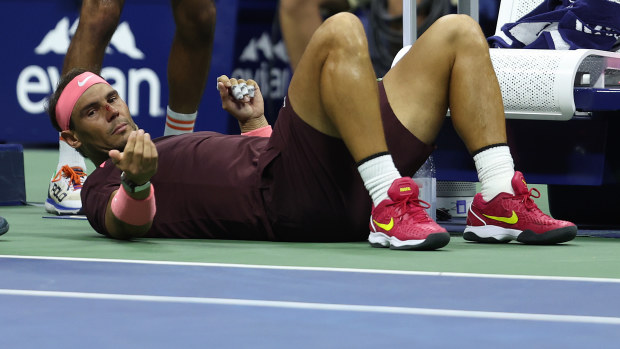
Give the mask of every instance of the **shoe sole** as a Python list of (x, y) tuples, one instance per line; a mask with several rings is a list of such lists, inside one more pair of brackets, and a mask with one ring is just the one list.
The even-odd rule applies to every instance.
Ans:
[(54, 203), (52, 199), (48, 198), (47, 200), (46, 198), (45, 206), (46, 212), (53, 214), (60, 215), (72, 215), (79, 214), (81, 210), (81, 206), (80, 208), (70, 208), (63, 206), (58, 205)]
[(395, 250), (435, 250), (446, 246), (450, 240), (450, 235), (446, 232), (442, 232), (440, 233), (433, 233), (428, 235), (426, 239), (422, 240), (406, 240), (402, 241), (394, 237), (391, 237), (382, 233), (370, 233), (368, 240), (371, 246), (377, 248), (389, 248)]
[(547, 245), (556, 244), (566, 242), (575, 238), (578, 230), (575, 226), (562, 228), (551, 230), (541, 234), (537, 234), (530, 230), (522, 230), (508, 229), (489, 225), (478, 227), (467, 226), (463, 234), (463, 238), (468, 241), (496, 244), (507, 243), (513, 240), (526, 244)]
[(485, 243), (496, 244), (507, 243), (517, 238), (521, 232), (520, 230), (508, 229), (490, 225), (485, 226), (466, 226), (463, 236), (464, 240)]
[(539, 245), (543, 245), (556, 244), (565, 242), (573, 240), (577, 234), (577, 228), (578, 227), (574, 226), (567, 227), (551, 230), (541, 234), (537, 234), (530, 230), (525, 230), (517, 237), (517, 241), (526, 244)]

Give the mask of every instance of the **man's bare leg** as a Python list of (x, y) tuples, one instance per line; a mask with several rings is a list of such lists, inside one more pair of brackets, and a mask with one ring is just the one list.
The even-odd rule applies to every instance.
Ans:
[[(289, 88), (289, 98), (295, 110), (304, 121), (319, 131), (329, 135), (342, 138), (355, 160), (359, 161), (374, 154), (387, 151), (380, 115), (377, 86), (362, 25), (355, 16), (347, 13), (340, 13), (329, 18), (315, 33), (300, 61)], [(342, 32), (349, 33), (346, 37)]]
[[(332, 13), (350, 10), (349, 0), (281, 0), (279, 7), (279, 17), (282, 34), (287, 50), (292, 70), (295, 70), (304, 51), (313, 34), (323, 21), (322, 9), (326, 9)], [(402, 15), (402, 8), (403, 4), (402, 0), (387, 0), (387, 12), (393, 16), (397, 16)], [(422, 23), (426, 17), (418, 13), (417, 23)], [(417, 0), (418, 3), (423, 0)]]
[(482, 242), (507, 242), (515, 239), (526, 244), (551, 244), (569, 241), (575, 237), (577, 230), (573, 223), (555, 220), (541, 212), (531, 198), (533, 192), (528, 189), (521, 173), (514, 170), (514, 164), (506, 141), (505, 120), (500, 89), (490, 59), (488, 46), (477, 23), (467, 16), (451, 15), (438, 20), (415, 44), (407, 55), (386, 75), (384, 82), (389, 101), (401, 122), (420, 139), (428, 144), (433, 142), (445, 118), (446, 109), (449, 105), (453, 124), (473, 158), (481, 184), (481, 193), (475, 197), (469, 211), (464, 236), (468, 240)]
[(166, 125), (164, 135), (180, 134), (193, 131), (199, 105), (205, 86), (210, 66), (213, 44), (216, 16), (216, 8), (212, 0), (173, 0), (171, 4), (176, 26), (176, 30), (171, 49), (168, 64), (169, 102)]
[(313, 34), (323, 21), (321, 10), (323, 7), (327, 7), (334, 11), (345, 11), (349, 9), (349, 5), (347, 0), (281, 0), (279, 6), (279, 17), (282, 35), (286, 46), (292, 70), (295, 70), (303, 53)]
[(101, 71), (105, 51), (117, 27), (124, 4), (124, 0), (111, 0), (107, 1), (99, 0), (83, 0), (80, 15), (80, 19), (78, 27), (69, 47), (63, 63), (63, 75), (74, 68), (82, 68), (97, 73)]
[[(453, 122), (469, 151), (473, 152), (491, 144), (506, 143), (505, 122), (500, 89), (492, 67), (486, 42), (476, 22), (469, 17), (460, 15), (450, 15), (441, 19), (422, 36), (410, 51), (383, 79), (387, 95), (393, 110), (399, 119), (414, 135), (427, 144), (433, 143), (444, 120), (449, 104)], [(291, 82), (289, 97), (300, 117), (316, 129), (329, 135), (342, 137), (356, 161), (377, 152), (386, 150), (379, 113), (378, 92), (361, 26), (350, 14), (338, 14), (336, 20), (330, 19), (318, 30), (310, 43)], [(337, 35), (345, 29), (352, 35), (343, 36)], [(369, 135), (368, 130), (377, 130)]]
[(212, 0), (172, 0), (172, 7), (176, 26), (176, 30), (171, 49), (168, 65), (168, 78), (170, 90), (170, 106), (176, 111), (182, 113), (191, 113), (196, 111), (202, 96), (210, 66), (216, 19), (216, 8)]
[[(449, 15), (438, 20), (415, 44), (397, 65), (385, 76), (384, 81), (387, 96), (397, 116), (406, 127), (423, 142), (432, 145), (444, 120), (449, 105), (452, 123), (471, 154), (476, 154), (488, 147), (499, 145), (505, 146), (507, 142), (501, 92), (490, 59), (488, 46), (481, 30), (476, 22), (468, 16), (460, 15)], [(486, 170), (479, 173), (483, 185), (482, 192), (488, 200), (501, 192), (514, 193), (510, 181), (514, 173), (514, 165), (507, 146), (500, 150), (496, 149), (491, 152), (501, 152), (497, 159), (502, 161), (492, 169), (489, 177)]]
[[(106, 49), (118, 25), (123, 6), (124, 0), (84, 0), (82, 4), (79, 23), (75, 34), (72, 39), (63, 63), (62, 75), (76, 68), (84, 69), (100, 73)], [(85, 172), (86, 168), (84, 157), (59, 137), (59, 158), (55, 175), (51, 180), (45, 205), (48, 212), (58, 214), (77, 214), (81, 208), (81, 200), (80, 196), (81, 186), (87, 176)]]
[[(449, 234), (429, 218), (419, 203), (417, 187), (411, 178), (401, 178), (387, 149), (382, 123), (377, 82), (370, 58), (364, 30), (358, 18), (348, 13), (341, 13), (331, 17), (315, 32), (302, 57), (290, 84), (288, 96), (292, 107), (302, 120), (322, 133), (332, 136), (342, 138), (353, 158), (358, 164), (358, 171), (375, 204), (372, 214), (369, 241), (373, 247), (388, 247), (402, 249), (435, 249), (445, 246), (449, 241)], [(345, 31), (348, 35), (341, 35)]]
[(449, 15), (438, 20), (415, 44), (411, 49), (383, 79), (389, 102), (398, 118), (414, 135), (427, 144), (433, 143), (440, 129), (449, 105), (452, 122), (470, 153), (494, 143), (506, 143), (505, 120), (500, 89), (489, 56), (488, 46), (477, 23), (469, 17), (461, 15)]

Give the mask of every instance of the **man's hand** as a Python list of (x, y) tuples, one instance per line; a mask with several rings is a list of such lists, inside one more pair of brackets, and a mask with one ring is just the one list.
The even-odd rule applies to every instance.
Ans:
[[(110, 150), (109, 155), (113, 162), (120, 170), (124, 171), (128, 179), (137, 184), (143, 184), (150, 180), (157, 170), (158, 158), (158, 154), (155, 145), (152, 141), (149, 134), (141, 129), (130, 133), (128, 140), (123, 152), (116, 150)], [(147, 233), (153, 222), (138, 226), (124, 222), (114, 215), (112, 208), (112, 203), (118, 191), (118, 189), (110, 195), (105, 216), (105, 223), (107, 231), (110, 237), (118, 239), (130, 239), (142, 236)], [(144, 200), (150, 195), (152, 188), (135, 193), (126, 193), (132, 198), (138, 200)]]
[[(264, 101), (258, 85), (254, 80), (233, 79), (223, 75), (217, 78), (217, 86), (222, 102), (222, 108), (238, 120), (242, 132), (248, 132), (268, 125), (267, 121), (264, 115)], [(242, 88), (245, 84), (246, 88)], [(253, 89), (253, 97), (252, 94), (252, 87)]]
[(136, 131), (132, 131), (129, 137), (126, 145), (122, 153), (117, 150), (110, 150), (109, 155), (113, 162), (120, 170), (124, 171), (128, 179), (137, 184), (143, 184), (150, 180), (153, 175), (157, 172), (158, 158), (157, 150), (148, 133), (141, 129)]

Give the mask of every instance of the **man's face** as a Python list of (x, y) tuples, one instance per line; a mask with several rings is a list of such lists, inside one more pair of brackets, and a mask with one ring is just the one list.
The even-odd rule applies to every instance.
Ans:
[(106, 159), (109, 150), (116, 149), (122, 152), (131, 131), (137, 128), (129, 113), (128, 106), (111, 86), (106, 84), (96, 84), (87, 89), (76, 103), (71, 117), (74, 125), (74, 136), (81, 144), (81, 148), (86, 155), (94, 159), (105, 155)]

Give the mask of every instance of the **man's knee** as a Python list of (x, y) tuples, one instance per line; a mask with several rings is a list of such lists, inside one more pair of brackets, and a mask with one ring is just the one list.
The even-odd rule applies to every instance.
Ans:
[(193, 0), (189, 1), (180, 1), (177, 5), (173, 5), (173, 11), (177, 30), (177, 34), (181, 39), (194, 42), (200, 44), (207, 42), (212, 42), (214, 33), (216, 18), (216, 8), (213, 0)]
[(362, 24), (358, 17), (348, 12), (341, 12), (330, 17), (324, 22), (317, 32), (317, 35), (325, 42), (332, 43), (334, 47), (347, 49), (353, 47), (367, 47), (364, 29)]
[(478, 47), (487, 49), (488, 45), (486, 39), (478, 23), (474, 19), (469, 16), (460, 14), (451, 14), (442, 17), (436, 21), (436, 23), (432, 26), (436, 26), (441, 35), (452, 47), (456, 47), (456, 44), (463, 44), (474, 48)]

